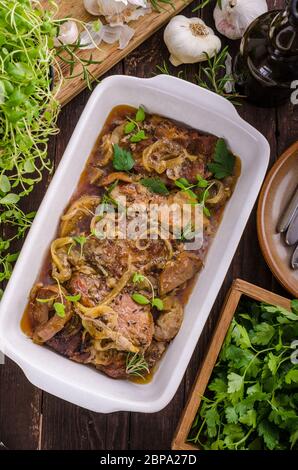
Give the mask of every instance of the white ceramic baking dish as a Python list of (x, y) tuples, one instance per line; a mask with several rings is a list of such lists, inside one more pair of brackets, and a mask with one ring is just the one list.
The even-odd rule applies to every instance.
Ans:
[[(166, 406), (177, 390), (215, 299), (224, 279), (260, 189), (268, 165), (270, 149), (268, 143), (260, 133), (240, 118), (232, 104), (215, 94), (182, 80), (167, 76), (160, 76), (150, 79), (143, 79), (121, 76), (113, 76), (102, 81), (93, 92), (81, 116), (28, 235), (2, 300), (0, 312), (0, 342), (5, 354), (18, 364), (33, 384), (50, 393), (68, 401), (97, 412), (112, 412), (120, 410), (155, 412)], [(27, 302), (28, 294), (36, 279), (50, 242), (54, 238), (59, 219), (75, 188), (86, 161), (111, 109), (120, 104), (128, 104), (138, 107), (141, 103), (149, 112), (163, 115), (226, 139), (234, 153), (240, 156), (242, 161), (242, 172), (233, 195), (226, 208), (222, 222), (209, 251), (205, 267), (200, 274), (185, 311), (185, 318), (180, 331), (164, 355), (151, 383), (142, 385), (120, 380), (116, 381), (90, 367), (73, 362), (44, 347), (36, 345), (24, 335), (20, 328), (20, 320)]]

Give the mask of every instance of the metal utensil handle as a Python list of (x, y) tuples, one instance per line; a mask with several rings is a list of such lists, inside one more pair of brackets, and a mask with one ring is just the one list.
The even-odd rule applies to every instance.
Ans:
[(296, 248), (294, 251), (291, 262), (291, 265), (293, 269), (298, 269), (298, 244)]
[(298, 0), (291, 0), (290, 7), (290, 20), (292, 23), (293, 24), (298, 25)]
[(277, 232), (282, 233), (284, 233), (288, 228), (290, 224), (294, 217), (296, 211), (298, 207), (298, 185), (293, 196), (290, 203), (286, 209), (277, 227)]

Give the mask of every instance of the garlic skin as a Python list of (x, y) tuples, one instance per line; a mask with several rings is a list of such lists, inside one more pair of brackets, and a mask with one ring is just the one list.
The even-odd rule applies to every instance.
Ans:
[(58, 47), (62, 45), (67, 45), (72, 44), (76, 42), (79, 36), (79, 33), (77, 25), (75, 21), (70, 20), (65, 22), (60, 25), (59, 32), (58, 36), (54, 39), (54, 47)]
[(110, 25), (115, 26), (130, 22), (147, 13), (151, 11), (150, 6), (147, 0), (96, 0), (99, 8), (99, 15), (104, 16), (107, 21)]
[(190, 64), (200, 62), (207, 60), (206, 53), (209, 57), (213, 57), (221, 48), (221, 41), (214, 33), (212, 29), (207, 26), (200, 18), (188, 18), (182, 15), (178, 15), (171, 19), (164, 32), (164, 41), (170, 53), (170, 62), (175, 66), (188, 63)]
[(268, 8), (266, 0), (221, 0), (221, 7), (217, 4), (214, 11), (214, 18), (217, 30), (226, 37), (234, 40), (242, 38), (249, 25), (259, 16), (267, 12)]

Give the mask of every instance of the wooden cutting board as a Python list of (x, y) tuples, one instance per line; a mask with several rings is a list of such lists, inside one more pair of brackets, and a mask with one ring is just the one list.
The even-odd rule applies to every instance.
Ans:
[[(94, 60), (102, 62), (99, 64), (94, 64), (88, 67), (93, 75), (97, 78), (104, 74), (117, 63), (125, 57), (155, 32), (171, 18), (194, 0), (172, 0), (175, 7), (175, 11), (171, 6), (165, 6), (165, 9), (160, 12), (153, 12), (142, 17), (138, 20), (128, 24), (135, 30), (135, 35), (124, 50), (118, 50), (118, 43), (110, 45), (102, 43), (99, 50), (95, 49), (77, 52), (80, 57), (88, 59), (91, 51)], [(58, 97), (62, 105), (68, 102), (81, 91), (86, 87), (86, 83), (80, 76), (72, 79), (66, 79), (69, 74), (69, 66), (59, 60), (59, 62), (62, 72), (65, 78), (59, 92)], [(58, 18), (71, 17), (88, 22), (96, 20), (96, 17), (88, 14), (85, 9), (83, 4), (83, 0), (60, 0), (59, 5)], [(72, 74), (77, 75), (81, 70), (81, 65), (76, 65)], [(42, 3), (46, 4), (45, 0)]]

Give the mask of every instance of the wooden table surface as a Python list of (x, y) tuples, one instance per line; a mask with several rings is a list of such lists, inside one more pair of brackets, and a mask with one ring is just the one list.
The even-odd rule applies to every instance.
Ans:
[[(154, 414), (147, 414), (123, 412), (106, 415), (94, 413), (73, 405), (42, 391), (30, 384), (19, 367), (6, 357), (5, 365), (0, 366), (0, 441), (9, 449), (95, 449), (99, 450), (136, 449), (148, 450), (169, 449), (173, 434), (215, 326), (223, 300), (234, 278), (239, 277), (279, 293), (287, 295), (270, 273), (261, 254), (258, 242), (256, 228), (256, 210), (254, 209), (234, 258), (181, 384), (172, 402), (163, 410)], [(271, 147), (271, 165), (288, 146), (298, 139), (298, 106), (294, 107), (289, 103), (277, 109), (264, 109), (245, 104), (239, 108), (240, 115), (258, 129), (269, 140)], [(168, 54), (162, 39), (162, 30), (152, 37), (109, 72), (109, 75), (118, 74), (134, 75), (140, 77), (150, 77), (156, 73), (156, 65), (168, 60)], [(59, 120), (60, 134), (50, 141), (49, 154), (57, 166), (70, 137), (90, 94), (85, 90), (62, 110)], [(27, 211), (37, 209), (51, 178), (46, 174), (43, 182), (27, 202)], [(209, 5), (202, 11), (202, 16), (209, 24), (213, 24), (212, 9)], [(271, 9), (285, 6), (286, 0), (268, 0)], [(189, 80), (194, 76), (197, 66), (187, 67)], [(184, 11), (187, 16), (191, 16), (192, 7), (200, 2), (196, 1)]]

